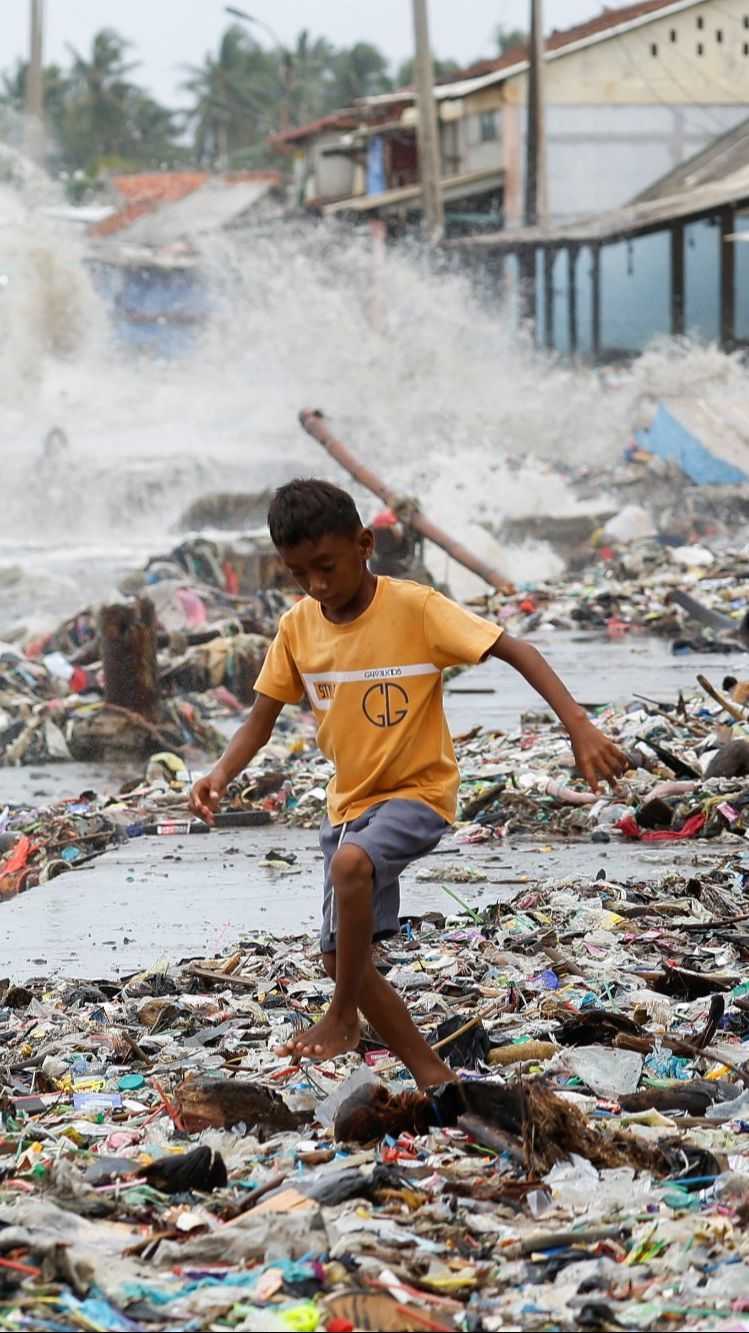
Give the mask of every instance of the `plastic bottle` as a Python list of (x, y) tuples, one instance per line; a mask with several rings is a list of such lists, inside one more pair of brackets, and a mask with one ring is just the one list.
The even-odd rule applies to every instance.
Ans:
[(201, 820), (173, 819), (159, 822), (138, 823), (127, 826), (126, 832), (129, 837), (156, 835), (163, 836), (210, 833), (210, 827)]

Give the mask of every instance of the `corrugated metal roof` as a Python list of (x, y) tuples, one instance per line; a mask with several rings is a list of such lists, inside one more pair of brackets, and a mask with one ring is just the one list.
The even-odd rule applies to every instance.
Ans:
[[(422, 185), (416, 184), (397, 188), (377, 194), (346, 198), (321, 206), (324, 215), (348, 212), (359, 213), (394, 210), (411, 203), (421, 208)], [(445, 178), (441, 182), (443, 201), (454, 202), (472, 197), (501, 184), (504, 178), (504, 170), (493, 168)]]
[(178, 200), (201, 188), (208, 179), (207, 173), (202, 172), (160, 172), (116, 174), (112, 176), (112, 183), (117, 190), (128, 202), (116, 212), (91, 228), (90, 234), (95, 237), (105, 237), (129, 226), (162, 205)]
[(722, 180), (665, 197), (632, 204), (624, 208), (598, 214), (587, 215), (555, 226), (511, 228), (477, 237), (463, 238), (449, 243), (471, 251), (501, 250), (509, 251), (538, 246), (557, 246), (611, 241), (658, 230), (671, 222), (710, 215), (729, 205), (744, 206), (749, 204), (749, 165)]
[(128, 244), (155, 246), (168, 246), (179, 240), (190, 241), (205, 233), (217, 230), (227, 225), (248, 209), (254, 206), (269, 193), (273, 183), (266, 179), (228, 184), (222, 181), (210, 181), (200, 189), (141, 218), (128, 227), (124, 238)]
[(749, 166), (749, 118), (731, 130), (715, 139), (703, 150), (689, 158), (637, 196), (632, 202), (638, 203), (670, 196), (680, 192), (723, 179)]

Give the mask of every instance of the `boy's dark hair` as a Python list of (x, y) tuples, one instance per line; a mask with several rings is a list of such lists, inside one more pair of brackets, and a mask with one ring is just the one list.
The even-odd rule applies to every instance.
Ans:
[(318, 479), (295, 479), (277, 489), (269, 507), (268, 524), (272, 541), (277, 548), (293, 547), (306, 540), (314, 542), (329, 532), (355, 537), (363, 526), (353, 498), (347, 492), (332, 484)]

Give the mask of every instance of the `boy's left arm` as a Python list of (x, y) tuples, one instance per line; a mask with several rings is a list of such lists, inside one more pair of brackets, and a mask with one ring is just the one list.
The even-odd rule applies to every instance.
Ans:
[(592, 790), (597, 792), (600, 781), (606, 781), (611, 787), (615, 786), (617, 778), (631, 766), (623, 751), (592, 723), (583, 709), (574, 699), (558, 676), (535, 647), (504, 632), (487, 654), (506, 662), (517, 670), (546, 701), (559, 718), (569, 735), (577, 767)]

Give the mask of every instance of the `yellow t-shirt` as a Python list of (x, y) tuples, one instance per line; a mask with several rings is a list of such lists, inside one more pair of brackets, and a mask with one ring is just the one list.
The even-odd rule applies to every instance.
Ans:
[(328, 787), (328, 814), (333, 825), (353, 820), (371, 806), (389, 798), (421, 800), (451, 822), (455, 816), (459, 778), (456, 758), (443, 708), (441, 671), (448, 666), (477, 664), (495, 644), (502, 631), (427, 586), (380, 576), (372, 602), (362, 615), (348, 624), (331, 624), (316, 601), (307, 596), (284, 615), (255, 685), (256, 691), (280, 701), (297, 704), (305, 691), (316, 715), (319, 749), (334, 762), (336, 772)]

